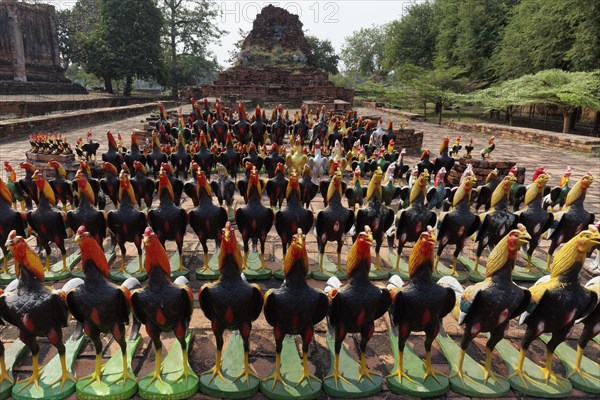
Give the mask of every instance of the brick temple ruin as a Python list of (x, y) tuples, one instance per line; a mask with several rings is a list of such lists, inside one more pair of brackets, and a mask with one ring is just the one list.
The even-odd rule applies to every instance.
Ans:
[(0, 94), (46, 93), (86, 93), (85, 89), (65, 78), (64, 69), (60, 62), (55, 10), (54, 6), (46, 4), (34, 4), (19, 2), (15, 0), (0, 0)]
[(286, 106), (300, 106), (306, 101), (310, 101), (328, 104), (330, 108), (343, 108), (352, 104), (354, 97), (354, 90), (335, 86), (328, 78), (327, 73), (313, 66), (310, 46), (304, 35), (299, 17), (279, 7), (268, 5), (257, 16), (253, 24), (253, 28), (243, 42), (236, 64), (220, 74), (212, 84), (184, 89), (184, 96), (197, 98), (206, 97), (220, 97), (225, 103), (240, 100), (255, 104), (276, 104), (284, 102)]

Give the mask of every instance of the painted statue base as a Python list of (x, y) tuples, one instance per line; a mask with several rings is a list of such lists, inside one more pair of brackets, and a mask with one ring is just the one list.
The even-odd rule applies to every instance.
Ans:
[[(56, 354), (44, 367), (44, 372), (41, 377), (39, 387), (31, 385), (23, 389), (24, 383), (18, 382), (13, 386), (12, 393), (12, 397), (17, 400), (36, 399), (45, 399), (56, 400), (65, 398), (75, 392), (76, 383), (71, 381), (66, 381), (61, 389), (61, 383), (57, 382), (50, 386), (50, 384), (56, 381), (61, 376), (60, 358)], [(68, 371), (72, 376), (72, 367), (83, 344), (85, 339), (85, 335), (80, 335), (78, 339), (68, 339), (65, 343), (65, 347), (66, 363)]]
[(246, 267), (242, 271), (248, 281), (257, 280), (263, 280), (270, 279), (272, 275), (272, 271), (267, 268), (261, 269), (260, 253), (256, 252), (250, 251), (246, 262)]
[(45, 272), (45, 281), (56, 281), (63, 280), (67, 279), (72, 276), (72, 269), (78, 264), (81, 259), (81, 252), (77, 251), (66, 258), (66, 264), (67, 270), (63, 271), (63, 264), (62, 259), (51, 265), (50, 270)]
[(392, 266), (392, 270), (390, 271), (391, 275), (396, 275), (400, 276), (404, 280), (409, 280), (410, 276), (408, 272), (408, 265), (406, 261), (400, 256), (400, 261), (398, 266), (398, 270), (395, 269), (396, 264), (397, 254), (390, 253), (388, 256), (388, 261)]
[[(330, 377), (323, 380), (322, 385), (324, 392), (334, 397), (353, 398), (359, 398), (371, 396), (378, 393), (382, 390), (382, 377), (372, 373), (373, 382), (364, 376), (359, 382), (358, 378), (359, 372), (359, 364), (350, 354), (345, 344), (342, 344), (339, 356), (339, 372), (349, 383), (339, 380), (336, 386), (334, 378)], [(327, 333), (327, 342), (330, 353), (330, 359), (334, 360), (335, 339)], [(328, 374), (333, 373), (333, 360)]]
[(236, 330), (231, 336), (226, 346), (222, 356), (222, 366), (221, 371), (226, 380), (225, 381), (217, 376), (209, 383), (212, 373), (205, 373), (200, 376), (200, 387), (202, 391), (210, 396), (235, 399), (247, 398), (257, 393), (261, 381), (252, 375), (247, 378), (243, 377), (235, 381), (233, 380), (243, 372), (244, 352), (242, 338)]
[(323, 258), (323, 272), (319, 269), (312, 271), (312, 278), (321, 281), (326, 281), (333, 276), (336, 276), (338, 279), (343, 280), (347, 279), (347, 275), (345, 270), (337, 270), (337, 264), (331, 261), (326, 254)]
[[(145, 399), (167, 399), (172, 400), (189, 398), (198, 391), (199, 384), (198, 378), (194, 376), (188, 376), (187, 379), (179, 379), (183, 371), (182, 359), (183, 361), (182, 348), (176, 340), (162, 363), (162, 374), (161, 372), (162, 381), (156, 380), (150, 384), (152, 377), (152, 373), (141, 378), (138, 383), (139, 391), (139, 395)], [(188, 332), (186, 338), (187, 348), (189, 352), (193, 338), (192, 334)]]
[(451, 276), (458, 280), (459, 283), (463, 283), (467, 281), (468, 277), (467, 273), (457, 270), (455, 274), (452, 274), (452, 269), (440, 261), (437, 266), (437, 271), (432, 274), (433, 279), (437, 281), (438, 280), (445, 276)]
[(218, 254), (219, 253), (215, 252), (209, 261), (208, 265), (208, 269), (202, 271), (200, 267), (196, 269), (196, 278), (200, 280), (217, 280), (220, 276), (220, 272), (218, 269)]
[(466, 376), (463, 382), (460, 377), (452, 374), (456, 371), (461, 347), (450, 337), (444, 333), (440, 333), (436, 339), (448, 363), (451, 372), (449, 380), (450, 384), (450, 389), (455, 392), (466, 396), (488, 398), (505, 396), (510, 390), (510, 385), (507, 379), (496, 375), (495, 379), (489, 378), (487, 382), (484, 382), (484, 374), (483, 367), (467, 354), (464, 355), (463, 372)]
[[(572, 391), (572, 385), (567, 379), (560, 377), (560, 385), (555, 381), (551, 380), (546, 384), (543, 372), (541, 368), (529, 359), (525, 358), (523, 370), (527, 376), (531, 378), (534, 382), (528, 381), (524, 382), (519, 376), (513, 376), (510, 380), (510, 384), (513, 389), (526, 395), (530, 396), (546, 398), (562, 398), (570, 396)], [(519, 357), (519, 350), (509, 342), (503, 339), (495, 346), (507, 366), (509, 375), (515, 372), (514, 368), (517, 364)]]
[[(581, 361), (580, 368), (583, 372), (588, 374), (592, 377), (583, 378), (580, 374), (576, 373), (569, 377), (569, 375), (574, 371), (574, 362), (576, 358), (576, 350), (564, 342), (557, 346), (554, 354), (558, 357), (565, 369), (566, 375), (574, 388), (578, 389), (587, 393), (596, 394), (600, 394), (600, 367), (598, 364), (587, 357), (583, 356)], [(539, 338), (546, 343), (550, 340), (550, 335), (543, 334)]]
[[(14, 380), (12, 369), (14, 365), (21, 357), (27, 349), (26, 345), (17, 338), (13, 343), (5, 352), (5, 362), (7, 370), (7, 376)], [(5, 379), (0, 384), (0, 399), (4, 399), (10, 396), (13, 385), (14, 384)]]
[[(92, 375), (87, 376), (79, 379), (76, 385), (77, 398), (82, 400), (91, 399), (126, 399), (133, 396), (137, 391), (138, 386), (136, 381), (129, 378), (124, 385), (121, 379), (123, 371), (123, 365), (122, 354), (119, 348), (104, 366), (100, 383), (95, 381), (88, 385), (86, 384)], [(126, 355), (129, 368), (129, 373), (133, 374), (131, 363), (134, 355), (142, 342), (142, 337), (138, 334), (137, 338), (132, 340), (127, 340), (127, 348)]]
[(183, 269), (179, 270), (179, 254), (180, 253), (176, 252), (169, 258), (169, 262), (171, 267), (171, 280), (175, 281), (174, 280), (181, 276), (184, 276), (189, 279), (190, 273), (189, 269), (185, 269), (186, 267), (184, 263), (183, 265)]
[[(390, 390), (397, 394), (415, 397), (424, 398), (440, 396), (449, 390), (449, 379), (438, 374), (437, 379), (433, 377), (428, 377), (424, 382), (423, 379), (426, 369), (422, 358), (417, 355), (410, 347), (407, 341), (403, 353), (403, 369), (408, 376), (414, 381), (412, 382), (405, 378), (400, 382), (397, 376), (387, 378), (387, 385)], [(390, 343), (394, 357), (395, 365), (398, 365), (399, 353), (397, 336), (390, 329), (388, 332)], [(397, 373), (396, 368), (391, 374)]]
[[(262, 381), (260, 387), (263, 394), (267, 397), (274, 400), (284, 400), (297, 399), (308, 400), (317, 398), (321, 393), (321, 381), (310, 376), (299, 385), (296, 384), (302, 376), (303, 372), (302, 362), (297, 349), (293, 336), (286, 336), (282, 344), (280, 373), (287, 386), (283, 385), (279, 382), (273, 387), (273, 378)], [(274, 368), (269, 374), (269, 376), (273, 374)]]
[(139, 270), (139, 261), (137, 256), (136, 256), (126, 264), (124, 272), (120, 272), (120, 263), (118, 269), (112, 269), (110, 272), (110, 279), (116, 282), (123, 282), (131, 277), (135, 278), (140, 282), (148, 278), (147, 274), (143, 266), (143, 259), (142, 262), (142, 271), (138, 272)]

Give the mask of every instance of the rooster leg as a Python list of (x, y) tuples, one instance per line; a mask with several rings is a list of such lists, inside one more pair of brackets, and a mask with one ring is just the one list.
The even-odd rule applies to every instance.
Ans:
[[(162, 369), (162, 345), (159, 345), (161, 346), (156, 348), (155, 363), (155, 369), (151, 377), (151, 379), (148, 385), (148, 386), (152, 385), (153, 382), (159, 380), (157, 381), (163, 382), (162, 375), (161, 377)], [(156, 341), (155, 343), (155, 348), (156, 346)]]
[(337, 271), (342, 271), (341, 260), (341, 252), (338, 252), (337, 255), (337, 263), (336, 265)]
[(50, 269), (50, 254), (47, 250), (46, 252), (45, 265), (45, 270), (47, 273)]
[(24, 200), (22, 200), (18, 203), (20, 203), (21, 212), (25, 212), (26, 210), (26, 205)]
[(201, 375), (208, 374), (212, 374), (209, 380), (209, 384), (213, 381), (216, 376), (219, 376), (224, 383), (226, 380), (222, 374), (221, 367), (222, 369), (222, 357), (223, 339), (223, 335), (224, 329), (218, 325), (218, 322), (214, 321), (212, 323), (212, 329), (215, 336), (217, 349), (216, 354), (216, 360), (215, 365), (212, 369), (205, 372)]
[(433, 271), (431, 272), (436, 273), (437, 273), (437, 267), (440, 259), (440, 255), (438, 255), (440, 254), (436, 255), (433, 267)]
[(426, 332), (425, 346), (426, 354), (425, 367), (426, 367), (423, 379), (424, 383), (429, 376), (434, 378), (439, 384), (440, 382), (437, 375), (447, 376), (446, 375), (433, 369), (431, 359), (431, 351), (432, 343), (439, 330), (437, 326), (433, 328), (429, 328)]
[(552, 254), (549, 252), (547, 256), (546, 271), (549, 272), (551, 271), (551, 268)]
[(551, 340), (547, 343), (546, 348), (546, 359), (544, 368), (541, 369), (544, 373), (545, 382), (547, 385), (550, 380), (554, 380), (558, 384), (563, 387), (567, 385), (566, 379), (557, 375), (552, 372), (552, 360), (554, 352), (557, 346), (565, 340), (572, 328), (574, 324), (568, 324), (557, 331), (553, 332)]
[(477, 254), (474, 266), (474, 271), (472, 272), (476, 275), (481, 275), (478, 270), (480, 260), (480, 256), (478, 255)]
[(187, 271), (188, 269), (184, 267), (183, 266), (183, 259), (182, 250), (182, 246), (178, 246), (179, 262), (179, 271)]
[(186, 330), (183, 324), (179, 323), (175, 330), (176, 335), (181, 347), (183, 358), (183, 371), (179, 378), (177, 378), (177, 381), (183, 379), (186, 384), (187, 384), (188, 377), (196, 377), (195, 373), (194, 373), (190, 367), (188, 357), (188, 352), (187, 345), (185, 339), (186, 334)]
[(84, 387), (86, 387), (96, 381), (100, 386), (101, 381), (102, 371), (102, 344), (99, 337), (100, 333), (98, 329), (89, 322), (84, 322), (84, 328), (86, 333), (93, 343), (95, 350), (95, 369), (89, 380), (85, 383)]
[(466, 378), (474, 384), (476, 383), (474, 380), (464, 373), (463, 369), (463, 365), (465, 353), (465, 349), (461, 348), (459, 354), (459, 360), (455, 371), (450, 377), (458, 376), (461, 380), (463, 384), (464, 387), (465, 385), (464, 379)]
[(23, 385), (18, 392), (21, 392), (33, 384), (35, 385), (36, 389), (39, 389), (39, 382), (42, 372), (39, 368), (39, 346), (38, 348), (38, 352), (32, 355), (32, 363), (33, 361), (32, 370), (32, 376), (18, 383), (24, 384)]
[(529, 377), (523, 370), (523, 365), (527, 350), (526, 349), (526, 348), (521, 347), (519, 357), (517, 364), (514, 368), (515, 372), (508, 376), (509, 379), (515, 376), (519, 376), (524, 385), (527, 386), (527, 381), (531, 382), (532, 383), (536, 383), (536, 381)]
[(309, 346), (314, 334), (314, 328), (312, 327), (308, 327), (302, 336), (302, 346), (303, 358), (302, 362), (303, 368), (303, 374), (295, 386), (299, 386), (306, 379), (308, 383), (312, 389), (311, 377), (318, 381), (317, 377), (309, 372), (308, 358), (309, 350)]
[(572, 364), (574, 370), (568, 375), (568, 379), (569, 378), (574, 375), (578, 375), (585, 381), (591, 380), (593, 382), (599, 382), (598, 378), (586, 372), (581, 369), (581, 364), (583, 353), (583, 349), (578, 343), (575, 363)]
[(234, 382), (244, 377), (250, 387), (250, 376), (252, 376), (259, 380), (260, 380), (257, 374), (253, 372), (249, 364), (249, 337), (251, 329), (251, 324), (247, 323), (239, 330), (243, 340), (244, 350), (244, 366), (242, 372), (233, 380)]
[(2, 273), (4, 274), (8, 272), (8, 259), (7, 252), (3, 250), (3, 256), (4, 254), (3, 262), (3, 266)]
[(531, 271), (532, 259), (532, 255), (530, 254), (528, 254), (527, 259), (526, 269), (529, 274)]
[(119, 244), (120, 250), (120, 259), (121, 261), (120, 266), (119, 273), (124, 273), (125, 271), (125, 266), (126, 268), (125, 261), (126, 254), (125, 245), (123, 244)]
[(7, 371), (5, 361), (4, 348), (3, 344), (0, 344), (0, 384), (1, 384), (7, 380), (10, 384), (14, 384), (14, 380), (9, 376)]
[(59, 354), (61, 366), (61, 375), (53, 382), (48, 386), (52, 386), (59, 382), (60, 382), (60, 390), (62, 390), (66, 382), (69, 381), (76, 383), (76, 380), (69, 372), (66, 365), (65, 347), (62, 341), (62, 334), (59, 334), (60, 338), (60, 341), (55, 344), (53, 343), (57, 349)]
[(409, 381), (414, 383), (414, 380), (408, 376), (404, 370), (403, 365), (403, 352), (406, 342), (406, 338), (399, 336), (398, 339), (398, 364), (395, 372), (393, 372), (387, 377), (390, 378), (396, 377), (401, 384), (404, 377)]
[(266, 268), (265, 265), (265, 258), (264, 254), (265, 250), (265, 246), (266, 234), (265, 236), (260, 238), (260, 242), (261, 250), (260, 256), (261, 264), (260, 269), (263, 270)]
[(379, 375), (376, 373), (368, 369), (366, 363), (366, 346), (374, 331), (374, 327), (372, 323), (371, 324), (363, 326), (361, 333), (361, 339), (359, 344), (360, 354), (360, 359), (359, 374), (357, 379), (359, 383), (364, 377), (365, 377), (373, 383), (375, 383), (371, 375)]
[(335, 336), (336, 334), (335, 341), (334, 368), (332, 374), (328, 375), (323, 379), (333, 378), (336, 386), (337, 387), (340, 379), (341, 380), (349, 385), (351, 383), (339, 373), (339, 356), (342, 344), (344, 339), (346, 335), (345, 331), (340, 332), (336, 329)]
[(323, 270), (324, 252), (320, 252), (319, 257), (319, 270), (322, 274), (324, 270)]
[(271, 380), (272, 378), (273, 382), (272, 388), (273, 390), (276, 386), (279, 381), (283, 386), (287, 387), (288, 386), (284, 379), (282, 378), (280, 368), (281, 370), (281, 363), (280, 356), (282, 349), (282, 342), (285, 336), (285, 335), (277, 325), (274, 329), (274, 333), (276, 344), (276, 351), (275, 370), (273, 374), (267, 377), (264, 381)]

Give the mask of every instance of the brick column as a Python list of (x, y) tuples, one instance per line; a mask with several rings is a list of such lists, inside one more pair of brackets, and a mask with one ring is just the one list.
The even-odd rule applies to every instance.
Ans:
[(27, 81), (26, 72), (24, 47), (23, 42), (23, 37), (20, 26), (18, 16), (17, 5), (16, 1), (6, 1), (9, 3), (7, 8), (8, 12), (8, 23), (12, 31), (11, 39), (12, 49), (12, 60), (14, 71), (14, 80), (23, 82)]

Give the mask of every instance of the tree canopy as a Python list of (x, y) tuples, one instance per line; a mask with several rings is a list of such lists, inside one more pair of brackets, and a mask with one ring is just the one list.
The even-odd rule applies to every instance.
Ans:
[(341, 50), (341, 58), (344, 63), (347, 70), (357, 72), (365, 77), (381, 77), (384, 73), (383, 63), (384, 53), (384, 43), (386, 35), (386, 27), (372, 27), (370, 28), (361, 28), (349, 37), (345, 38), (345, 43)]
[(315, 66), (331, 74), (338, 74), (338, 63), (340, 58), (336, 53), (331, 41), (326, 39), (322, 40), (314, 36), (309, 36), (305, 36), (312, 50), (312, 58), (314, 66)]

